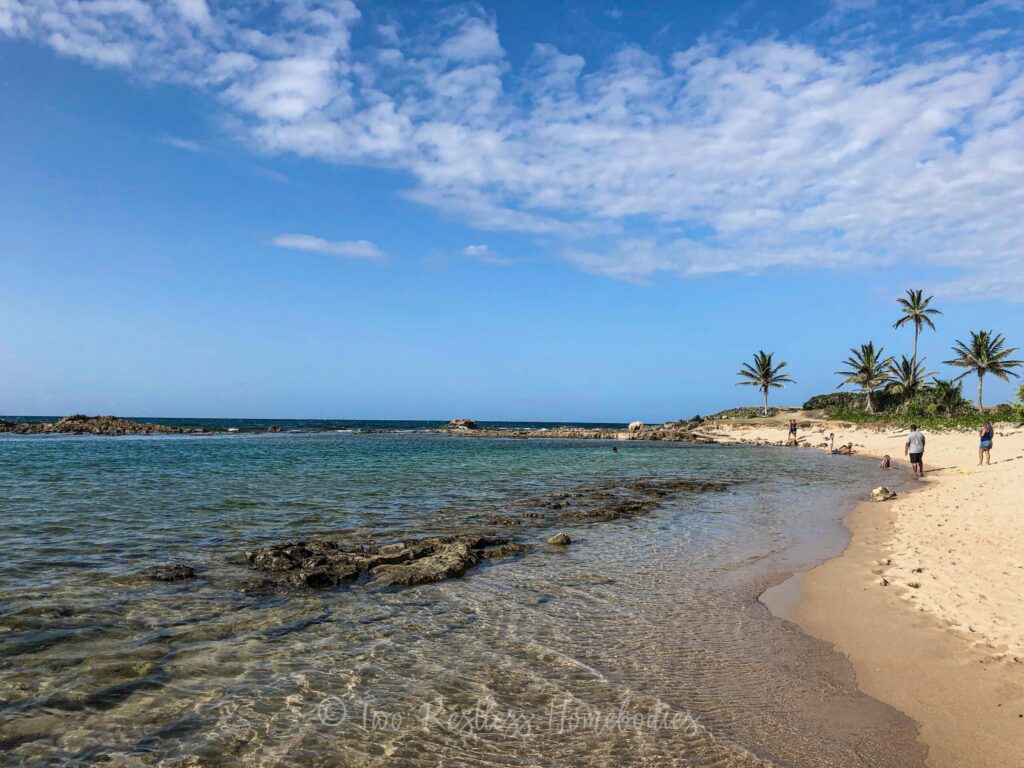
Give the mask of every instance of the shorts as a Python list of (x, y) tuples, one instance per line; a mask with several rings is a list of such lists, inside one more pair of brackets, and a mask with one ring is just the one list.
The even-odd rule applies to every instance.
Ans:
[(909, 457), (911, 464), (921, 464), (923, 457), (923, 452), (919, 453), (910, 453)]
[(991, 440), (984, 440), (980, 442), (980, 449), (986, 451), (991, 450), (993, 443)]

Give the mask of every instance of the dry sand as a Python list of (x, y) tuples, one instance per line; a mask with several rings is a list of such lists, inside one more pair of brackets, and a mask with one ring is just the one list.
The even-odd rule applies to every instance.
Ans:
[[(849, 655), (862, 690), (912, 716), (921, 726), (921, 739), (929, 748), (928, 765), (943, 768), (1024, 768), (1024, 487), (1024, 430), (997, 427), (991, 465), (979, 467), (975, 433), (927, 434), (924, 480), (910, 480), (903, 452), (906, 431), (864, 429), (806, 421), (799, 416), (801, 441), (817, 448), (831, 430), (838, 445), (852, 442), (860, 454), (892, 457), (896, 472), (879, 472), (879, 483), (905, 488), (893, 502), (861, 504), (846, 520), (853, 539), (843, 555), (765, 594), (769, 607)], [(755, 425), (710, 425), (707, 433), (720, 439), (757, 443), (782, 443), (786, 437), (783, 423)]]

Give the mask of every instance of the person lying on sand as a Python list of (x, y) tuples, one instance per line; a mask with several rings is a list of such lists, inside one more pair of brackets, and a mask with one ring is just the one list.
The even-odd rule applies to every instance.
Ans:
[(832, 455), (852, 455), (856, 453), (856, 451), (853, 447), (853, 442), (842, 446), (838, 449), (832, 451)]

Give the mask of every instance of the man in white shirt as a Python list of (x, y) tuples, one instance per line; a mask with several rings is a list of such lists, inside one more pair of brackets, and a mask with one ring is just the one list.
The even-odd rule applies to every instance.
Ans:
[(922, 432), (918, 431), (918, 426), (915, 424), (911, 426), (911, 431), (907, 439), (905, 446), (905, 455), (909, 455), (912, 470), (916, 476), (922, 477), (924, 472), (923, 467), (923, 454), (925, 449), (926, 439)]

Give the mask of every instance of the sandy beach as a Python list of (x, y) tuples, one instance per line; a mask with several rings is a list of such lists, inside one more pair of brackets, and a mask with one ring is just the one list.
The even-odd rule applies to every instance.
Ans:
[[(858, 428), (810, 420), (797, 413), (801, 443), (820, 450), (829, 432), (835, 432), (836, 446), (852, 442), (858, 453), (879, 458), (887, 453), (893, 458), (894, 471), (879, 470), (879, 482), (900, 491), (895, 501), (862, 504), (846, 518), (852, 541), (843, 555), (766, 593), (764, 601), (775, 612), (830, 643), (851, 659), (860, 689), (908, 714), (921, 725), (920, 738), (929, 747), (928, 764), (937, 768), (1007, 768), (1024, 765), (1020, 745), (1024, 743), (1024, 517), (1020, 514), (1024, 498), (1020, 483), (1024, 470), (1024, 429), (997, 427), (991, 465), (977, 467), (977, 437), (972, 433), (927, 434), (924, 480), (912, 479), (903, 452), (905, 430)], [(783, 443), (786, 431), (780, 423), (709, 425), (706, 433), (721, 440), (749, 443)]]

